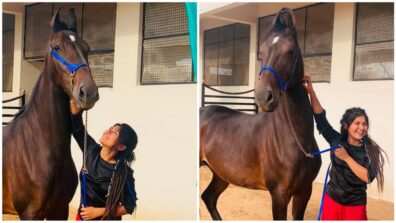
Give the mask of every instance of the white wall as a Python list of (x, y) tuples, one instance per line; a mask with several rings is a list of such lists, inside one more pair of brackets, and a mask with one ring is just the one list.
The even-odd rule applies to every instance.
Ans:
[[(331, 68), (331, 83), (314, 83), (314, 87), (321, 102), (327, 111), (327, 117), (335, 129), (339, 130), (339, 122), (346, 109), (358, 106), (365, 109), (370, 119), (369, 135), (387, 152), (389, 159), (384, 168), (385, 182), (384, 192), (381, 197), (377, 191), (376, 181), (369, 185), (368, 196), (372, 198), (377, 198), (393, 202), (394, 192), (394, 176), (393, 172), (394, 168), (394, 154), (393, 150), (394, 146), (394, 139), (393, 141), (394, 130), (393, 126), (394, 120), (394, 81), (352, 81), (354, 42), (354, 12), (355, 8), (354, 3), (336, 3), (335, 8), (333, 38), (332, 63)], [(259, 63), (256, 59), (255, 55), (257, 51), (257, 28), (251, 29), (251, 47), (249, 73), (249, 86), (223, 87), (219, 87), (223, 90), (230, 91), (240, 91), (254, 88), (254, 79), (257, 74), (259, 67)], [(202, 23), (200, 27), (200, 41), (203, 43), (203, 32), (205, 30), (230, 24), (228, 16), (222, 22), (220, 16), (214, 14), (213, 17), (207, 9), (205, 14), (206, 18), (201, 18)], [(330, 161), (328, 155), (324, 155), (322, 167), (316, 181), (323, 182), (325, 177), (327, 167)], [(328, 143), (315, 130), (315, 137), (321, 150), (329, 147)], [(203, 68), (203, 44), (201, 44), (200, 49), (200, 66), (202, 72)], [(251, 3), (257, 8), (268, 8), (262, 6), (268, 3)], [(240, 12), (237, 7), (234, 12), (236, 17), (243, 17), (236, 12)], [(272, 3), (267, 5), (269, 7), (280, 7), (276, 4)], [(258, 13), (256, 17), (266, 16)], [(201, 80), (203, 76), (201, 72)]]
[[(365, 109), (370, 119), (370, 126), (369, 133), (372, 138), (387, 152), (389, 159), (384, 168), (385, 182), (384, 192), (381, 197), (377, 191), (376, 180), (369, 186), (368, 193), (369, 197), (382, 199), (393, 202), (394, 192), (394, 176), (393, 172), (394, 168), (394, 139), (393, 141), (394, 130), (393, 126), (394, 120), (394, 81), (352, 81), (353, 70), (354, 32), (354, 23), (355, 7), (353, 3), (337, 3), (335, 7), (335, 15), (333, 35), (333, 49), (331, 71), (331, 83), (318, 83), (314, 84), (318, 96), (326, 110), (329, 121), (335, 129), (339, 129), (339, 122), (346, 109), (352, 107), (361, 107)], [(326, 169), (330, 161), (328, 156), (323, 156), (323, 164), (317, 180), (323, 182)], [(316, 132), (316, 138), (320, 148), (329, 148), (323, 137)]]
[[(196, 84), (149, 85), (143, 86), (139, 84), (141, 49), (141, 22), (142, 3), (118, 3), (117, 9), (114, 69), (114, 79), (113, 88), (99, 88), (100, 99), (93, 109), (89, 111), (88, 130), (93, 138), (98, 140), (104, 130), (118, 122), (124, 122), (130, 124), (138, 134), (138, 144), (136, 150), (136, 161), (132, 166), (135, 171), (136, 189), (139, 200), (136, 214), (128, 217), (127, 219), (171, 220), (176, 219), (195, 220), (197, 204), (197, 154)], [(72, 151), (77, 168), (81, 168), (82, 162), (82, 155), (73, 139)], [(72, 206), (78, 207), (80, 196), (78, 190), (72, 202)]]

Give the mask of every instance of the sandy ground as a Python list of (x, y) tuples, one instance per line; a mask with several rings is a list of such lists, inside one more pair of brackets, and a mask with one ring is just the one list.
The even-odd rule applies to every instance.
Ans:
[[(252, 190), (230, 185), (220, 196), (217, 206), (223, 220), (272, 220), (271, 200), (268, 191)], [(394, 220), (394, 204), (380, 200), (368, 199), (367, 211), (369, 220)], [(314, 185), (313, 192), (305, 213), (305, 220), (316, 220), (319, 208), (321, 196), (323, 188), (323, 184), (315, 183)], [(212, 177), (212, 172), (206, 167), (204, 166), (200, 168), (200, 192), (202, 193), (209, 183)], [(200, 220), (211, 220), (211, 217), (201, 198), (200, 201)], [(291, 208), (291, 201), (288, 208), (288, 219), (292, 221)]]
[[(220, 197), (218, 201), (218, 209), (224, 220), (272, 220), (271, 201), (269, 193), (265, 191), (256, 190), (252, 190), (230, 185), (224, 193)], [(368, 199), (368, 204), (367, 208), (369, 220), (394, 220), (394, 204), (392, 203), (374, 199)], [(323, 184), (315, 183), (312, 195), (305, 214), (305, 220), (316, 220), (320, 202)], [(200, 167), (200, 191), (202, 192), (210, 182), (212, 175), (208, 167)], [(201, 220), (212, 220), (201, 198), (200, 201), (200, 205), (199, 216)], [(76, 209), (71, 207), (70, 209), (69, 220), (74, 220), (76, 215)], [(18, 217), (13, 215), (3, 215), (3, 220), (18, 220)], [(290, 220), (292, 219), (291, 212), (291, 205), (289, 205), (288, 218)]]
[[(75, 220), (75, 219), (77, 212), (76, 208), (74, 208), (70, 207), (69, 210), (69, 215), (68, 220)], [(3, 220), (19, 220), (18, 216), (17, 215), (13, 215), (3, 214)]]

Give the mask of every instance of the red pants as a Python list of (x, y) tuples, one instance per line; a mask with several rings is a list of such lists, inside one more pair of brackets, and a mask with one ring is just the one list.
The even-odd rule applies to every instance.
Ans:
[(82, 220), (81, 216), (77, 213), (76, 217), (76, 221), (82, 221)]
[(324, 199), (322, 216), (321, 220), (367, 220), (366, 205), (348, 206), (339, 204), (326, 194)]

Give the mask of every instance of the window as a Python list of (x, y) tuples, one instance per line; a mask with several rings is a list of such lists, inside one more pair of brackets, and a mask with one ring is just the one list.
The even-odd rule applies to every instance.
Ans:
[[(304, 60), (304, 71), (311, 76), (313, 81), (318, 82), (330, 82), (332, 46), (334, 15), (334, 3), (325, 3), (308, 6), (303, 8), (297, 9), (293, 11), (295, 16), (298, 41)], [(268, 16), (259, 18), (259, 45), (266, 39), (270, 26), (275, 15)]]
[(393, 80), (394, 76), (394, 12), (394, 8), (393, 3), (357, 3), (356, 14), (355, 52), (354, 61), (354, 69), (353, 80)]
[(193, 83), (193, 72), (189, 38), (187, 17), (184, 3), (144, 3), (144, 12), (142, 58), (141, 80), (141, 84)]
[[(47, 46), (50, 29), (50, 22), (52, 15), (58, 8), (62, 7), (60, 14), (60, 18), (64, 21), (68, 21), (68, 8), (74, 8), (76, 13), (77, 19), (78, 32), (85, 41), (90, 45), (91, 49), (88, 58), (93, 78), (99, 87), (112, 87), (113, 81), (114, 50), (116, 9), (117, 3), (39, 3), (26, 6), (25, 11), (26, 15), (25, 20), (25, 37), (24, 58), (27, 60), (43, 60), (46, 53), (45, 51)], [(99, 12), (101, 16), (97, 16)]]
[(10, 92), (12, 91), (13, 79), (13, 68), (14, 50), (14, 46), (15, 16), (11, 14), (7, 14), (3, 13), (3, 21), (2, 25), (3, 31), (3, 46), (2, 44), (3, 50), (3, 65), (2, 63), (3, 80), (2, 78), (3, 83), (2, 88), (3, 86), (3, 92)]
[(250, 41), (250, 26), (243, 24), (238, 23), (204, 31), (204, 79), (206, 84), (214, 86), (233, 86), (248, 85)]

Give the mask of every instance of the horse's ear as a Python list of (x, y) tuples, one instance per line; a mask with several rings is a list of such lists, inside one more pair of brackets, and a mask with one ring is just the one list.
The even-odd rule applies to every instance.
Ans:
[(53, 31), (57, 32), (68, 28), (67, 27), (66, 23), (64, 23), (64, 22), (60, 20), (59, 15), (61, 8), (57, 9), (53, 16), (51, 20), (51, 22), (50, 24), (53, 30)]
[(76, 9), (73, 8), (69, 9), (68, 13), (69, 19), (69, 30), (71, 30), (75, 32), (77, 32), (77, 21), (76, 17), (75, 10)]
[(287, 28), (294, 28), (296, 22), (294, 14), (291, 9), (287, 8), (283, 8), (276, 14), (272, 27), (274, 27), (276, 29), (278, 26), (278, 29), (289, 27)]

